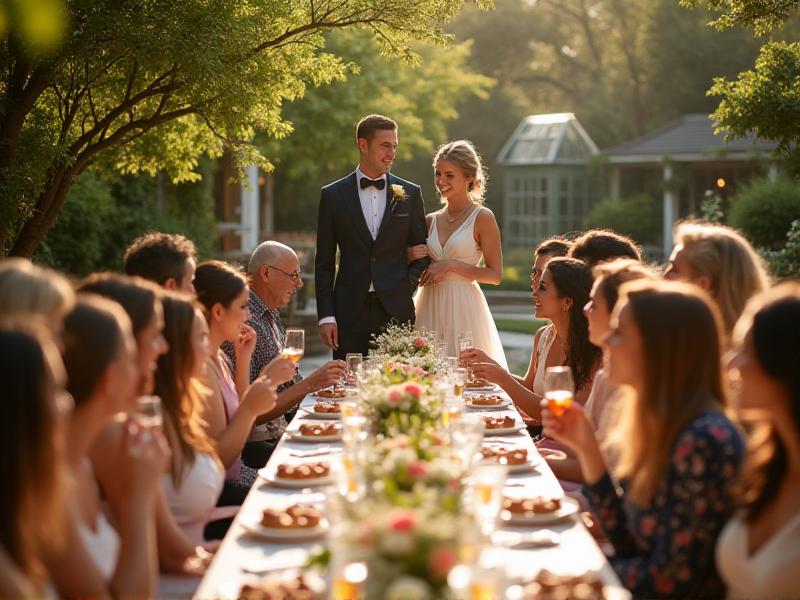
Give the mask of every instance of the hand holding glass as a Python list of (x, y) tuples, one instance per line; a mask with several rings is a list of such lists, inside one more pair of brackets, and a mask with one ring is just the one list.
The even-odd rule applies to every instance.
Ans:
[(139, 424), (145, 428), (161, 428), (163, 424), (163, 416), (161, 402), (161, 398), (156, 395), (146, 395), (138, 397), (137, 402), (136, 418)]

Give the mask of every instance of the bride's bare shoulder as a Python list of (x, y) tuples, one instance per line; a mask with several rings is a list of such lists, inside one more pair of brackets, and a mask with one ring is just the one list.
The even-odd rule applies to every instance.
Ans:
[(444, 208), (441, 209), (430, 213), (426, 215), (426, 222), (429, 229), (433, 221), (436, 216), (442, 214), (444, 210)]

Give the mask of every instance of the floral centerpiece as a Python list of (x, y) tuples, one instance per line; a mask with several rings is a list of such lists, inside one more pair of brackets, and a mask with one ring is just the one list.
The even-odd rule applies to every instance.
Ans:
[(376, 434), (393, 435), (421, 430), (437, 421), (440, 417), (443, 398), (434, 388), (428, 385), (411, 381), (386, 385), (382, 374), (363, 381), (361, 394), (362, 410), (366, 416), (372, 419), (375, 426)]
[(434, 336), (431, 332), (415, 330), (410, 324), (393, 324), (388, 326), (384, 332), (376, 336), (372, 342), (373, 348), (370, 352), (370, 357), (382, 362), (387, 372), (392, 373), (398, 372), (401, 377), (404, 368), (411, 370), (418, 369), (428, 374), (435, 374), (437, 361), (434, 349)]

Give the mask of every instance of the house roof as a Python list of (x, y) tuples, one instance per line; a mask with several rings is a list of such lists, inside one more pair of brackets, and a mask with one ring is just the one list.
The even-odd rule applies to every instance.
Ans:
[(753, 136), (734, 139), (726, 142), (721, 134), (715, 134), (712, 120), (706, 114), (688, 114), (646, 135), (628, 142), (603, 150), (602, 154), (612, 163), (660, 162), (667, 157), (674, 160), (689, 160), (693, 161), (712, 160), (718, 161), (751, 159), (755, 156), (766, 154), (775, 149), (777, 143), (760, 141)]
[(590, 157), (598, 153), (597, 147), (572, 113), (555, 113), (553, 114), (532, 115), (524, 118), (504, 145), (498, 156), (497, 162), (502, 166), (577, 164), (585, 164)]

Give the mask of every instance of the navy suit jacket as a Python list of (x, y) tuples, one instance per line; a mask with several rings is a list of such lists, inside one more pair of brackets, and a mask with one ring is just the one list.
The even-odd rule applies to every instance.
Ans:
[[(422, 272), (431, 259), (426, 258), (406, 264), (406, 250), (408, 246), (426, 243), (427, 233), (423, 200), (419, 186), (387, 173), (386, 206), (377, 237), (374, 241), (364, 218), (357, 188), (357, 174), (353, 173), (322, 188), (318, 213), (315, 270), (317, 309), (319, 319), (335, 315), (338, 325), (345, 327), (356, 322), (364, 305), (371, 281), (383, 306), (391, 316), (401, 322), (414, 321), (414, 308), (412, 298)], [(392, 185), (402, 185), (406, 199), (393, 202)], [(336, 267), (337, 248), (339, 252), (338, 271)]]

